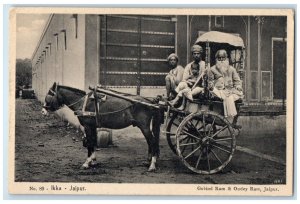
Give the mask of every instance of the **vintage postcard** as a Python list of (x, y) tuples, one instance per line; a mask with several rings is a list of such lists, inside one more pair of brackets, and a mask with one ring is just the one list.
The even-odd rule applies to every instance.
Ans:
[(294, 9), (178, 9), (80, 8), (18, 8), (10, 9), (9, 23), (10, 54), (9, 65), (10, 102), (9, 113), (9, 193), (14, 194), (123, 195), (195, 195), (236, 196), (293, 196), (294, 142), (293, 127), (294, 105)]

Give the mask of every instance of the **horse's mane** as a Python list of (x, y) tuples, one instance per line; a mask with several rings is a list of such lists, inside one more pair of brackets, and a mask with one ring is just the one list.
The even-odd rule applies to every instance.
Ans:
[(86, 95), (85, 94), (87, 93), (85, 91), (75, 88), (62, 85), (58, 85), (59, 88), (62, 88), (72, 91)]

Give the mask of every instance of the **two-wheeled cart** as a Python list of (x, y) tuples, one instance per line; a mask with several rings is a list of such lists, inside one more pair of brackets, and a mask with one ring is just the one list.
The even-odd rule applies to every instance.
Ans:
[[(231, 160), (236, 147), (236, 137), (240, 132), (240, 127), (237, 123), (239, 114), (230, 122), (224, 117), (223, 108), (223, 102), (219, 99), (210, 97), (206, 82), (204, 81), (204, 85), (205, 93), (192, 102), (188, 102), (184, 111), (179, 111), (175, 108), (167, 107), (166, 137), (169, 145), (172, 151), (177, 154), (184, 164), (186, 166), (195, 173), (204, 174), (213, 174), (222, 170)], [(236, 69), (242, 79), (244, 55), (244, 44), (242, 39), (238, 36), (230, 34), (213, 31), (202, 35), (196, 40), (196, 44), (198, 44), (205, 48), (205, 55), (206, 69), (209, 69), (211, 64), (215, 64), (215, 53), (220, 49), (225, 49), (230, 56), (231, 65)], [(239, 100), (235, 102), (238, 114), (243, 101)]]
[[(239, 134), (241, 126), (237, 125), (237, 121), (239, 114), (230, 123), (223, 115), (223, 103), (220, 99), (212, 98), (207, 86), (207, 76), (204, 76), (204, 93), (192, 102), (188, 101), (186, 105), (185, 110), (181, 111), (175, 108), (168, 106), (167, 103), (150, 104), (125, 97), (113, 92), (102, 89), (97, 89), (97, 91), (125, 99), (135, 103), (141, 103), (147, 106), (164, 110), (166, 114), (165, 132), (168, 143), (172, 151), (180, 158), (184, 165), (194, 172), (201, 174), (213, 174), (223, 170), (231, 160), (235, 151), (236, 145), (236, 136)], [(206, 69), (209, 69), (211, 64), (214, 64), (215, 54), (219, 49), (225, 49), (230, 56), (230, 60), (231, 66), (234, 66), (242, 79), (244, 55), (244, 44), (242, 39), (238, 36), (226, 33), (211, 31), (202, 35), (196, 40), (196, 44), (198, 44), (205, 48), (205, 57)], [(239, 109), (242, 104), (241, 100), (235, 102), (238, 114)]]

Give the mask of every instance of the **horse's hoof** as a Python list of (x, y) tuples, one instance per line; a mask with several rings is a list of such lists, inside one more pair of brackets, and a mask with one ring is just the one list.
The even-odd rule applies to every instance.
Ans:
[(96, 160), (92, 160), (89, 166), (92, 167), (98, 166), (97, 165), (97, 164)]
[(152, 167), (151, 166), (148, 170), (148, 172), (155, 172), (156, 170), (155, 166), (154, 168)]
[(85, 164), (81, 166), (81, 170), (82, 169), (84, 170), (89, 169), (90, 166), (89, 165), (85, 165)]

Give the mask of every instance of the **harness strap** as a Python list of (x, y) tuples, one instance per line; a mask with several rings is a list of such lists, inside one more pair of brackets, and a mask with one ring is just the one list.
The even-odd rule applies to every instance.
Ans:
[(89, 92), (86, 96), (85, 94), (85, 99), (83, 105), (82, 110), (84, 113), (86, 108), (87, 102), (89, 98), (92, 94), (94, 92)]
[(76, 104), (83, 99), (81, 97), (80, 99), (69, 105), (67, 106), (70, 107), (71, 107)]
[(100, 117), (102, 115), (106, 115), (118, 113), (130, 108), (134, 106), (132, 105), (129, 106), (119, 110), (108, 112), (103, 113), (99, 113)]
[(54, 95), (56, 95), (56, 92), (51, 89), (48, 90)]
[(82, 97), (76, 101), (69, 105), (68, 106), (68, 107), (72, 107), (74, 105), (78, 103), (84, 98), (90, 94), (86, 94), (86, 95)]
[[(88, 100), (93, 93), (92, 91), (90, 92), (84, 96), (84, 101), (82, 109), (82, 111), (76, 111), (76, 114), (82, 116), (94, 116), (98, 115), (94, 112), (86, 111), (86, 108)], [(119, 110), (109, 112), (101, 113), (99, 112), (98, 114), (99, 116), (103, 116), (107, 115), (114, 114), (121, 112), (133, 107), (135, 105), (133, 104), (132, 104), (128, 106)], [(76, 103), (71, 104), (73, 105)], [(80, 101), (82, 99), (81, 97)], [(95, 97), (97, 97), (96, 95)]]
[[(130, 106), (124, 108), (116, 111), (113, 111), (104, 113), (100, 113), (97, 115), (102, 116), (118, 113), (124, 111), (132, 107), (134, 105), (130, 105)], [(81, 116), (96, 116), (96, 113), (95, 112), (85, 111), (75, 111), (75, 114)]]

